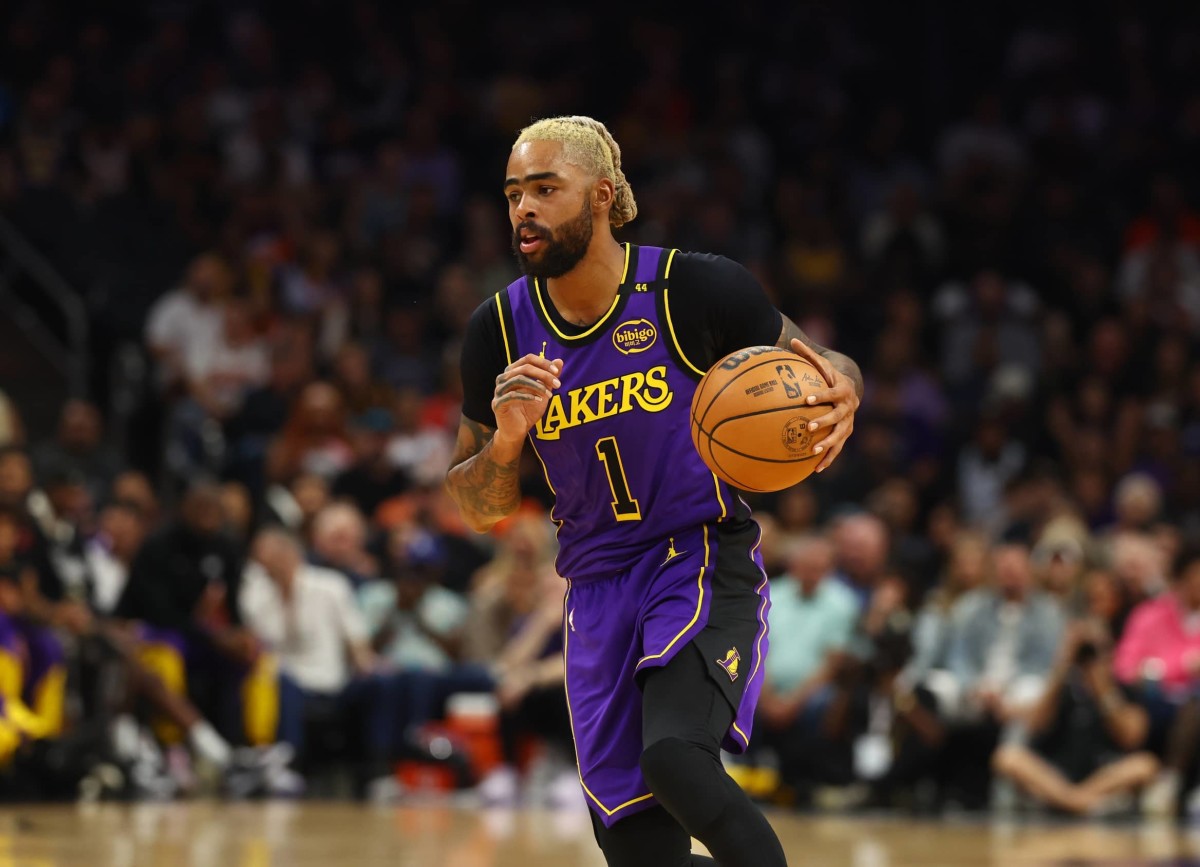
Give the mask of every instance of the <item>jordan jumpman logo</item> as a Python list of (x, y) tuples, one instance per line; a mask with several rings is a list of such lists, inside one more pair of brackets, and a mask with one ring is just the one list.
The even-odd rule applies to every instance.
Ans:
[(672, 536), (669, 541), (669, 548), (666, 557), (661, 565), (664, 565), (676, 557), (681, 556), (687, 553), (687, 551), (677, 551), (674, 546), (674, 540)]

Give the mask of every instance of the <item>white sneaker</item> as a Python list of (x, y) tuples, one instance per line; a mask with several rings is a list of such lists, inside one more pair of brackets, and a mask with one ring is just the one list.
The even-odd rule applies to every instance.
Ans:
[(557, 810), (574, 810), (580, 808), (586, 809), (586, 803), (577, 772), (564, 770), (555, 775), (546, 788), (547, 807)]
[(1178, 774), (1168, 771), (1162, 773), (1145, 788), (1141, 798), (1141, 809), (1143, 814), (1148, 817), (1174, 817), (1179, 794), (1180, 782)]
[(303, 796), (307, 787), (305, 779), (297, 772), (286, 766), (272, 766), (265, 769), (264, 774), (264, 779), (266, 794), (271, 797), (282, 798), (298, 798)]
[(497, 768), (488, 774), (476, 788), (485, 806), (513, 806), (517, 803), (519, 791), (519, 778), (515, 769), (510, 766), (505, 765)]
[(1200, 822), (1200, 785), (1189, 793), (1186, 799), (1186, 811), (1188, 819), (1192, 822)]
[(372, 779), (366, 786), (366, 800), (370, 803), (378, 805), (389, 805), (398, 803), (402, 800), (405, 793), (405, 787), (393, 774)]

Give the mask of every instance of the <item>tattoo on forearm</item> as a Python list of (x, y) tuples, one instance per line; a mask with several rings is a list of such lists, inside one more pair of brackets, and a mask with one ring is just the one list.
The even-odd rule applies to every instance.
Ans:
[(844, 354), (826, 348), (817, 343), (785, 315), (783, 319), (783, 326), (777, 346), (784, 349), (790, 349), (791, 339), (798, 339), (817, 353), (828, 360), (833, 367), (845, 375), (852, 381), (857, 395), (861, 399), (864, 389), (863, 376), (857, 363)]
[(520, 503), (519, 468), (519, 456), (509, 461), (497, 461), (492, 454), (495, 430), (465, 418), (460, 428), (456, 449), (446, 481), (447, 490), (460, 507), (484, 519), (502, 518), (512, 513)]

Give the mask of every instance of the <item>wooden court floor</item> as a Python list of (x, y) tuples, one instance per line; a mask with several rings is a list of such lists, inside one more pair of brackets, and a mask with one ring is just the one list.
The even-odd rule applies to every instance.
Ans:
[[(581, 812), (487, 811), (448, 806), (374, 808), (349, 804), (299, 803), (233, 804), (197, 802), (165, 805), (111, 805), (0, 807), (0, 867), (541, 867), (604, 867), (592, 840), (586, 815)], [(915, 822), (901, 819), (817, 818), (771, 813), (792, 865), (845, 865), (849, 867), (1035, 867), (1042, 864), (1066, 867), (1200, 864), (1200, 831), (1164, 824), (1109, 826), (1094, 824), (1010, 824), (991, 822)]]

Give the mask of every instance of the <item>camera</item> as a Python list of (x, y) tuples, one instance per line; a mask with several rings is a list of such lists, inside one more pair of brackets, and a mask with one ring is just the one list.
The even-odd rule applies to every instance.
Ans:
[(1087, 665), (1095, 661), (1099, 653), (1099, 649), (1095, 642), (1089, 640), (1080, 643), (1076, 651), (1074, 661), (1076, 665)]

